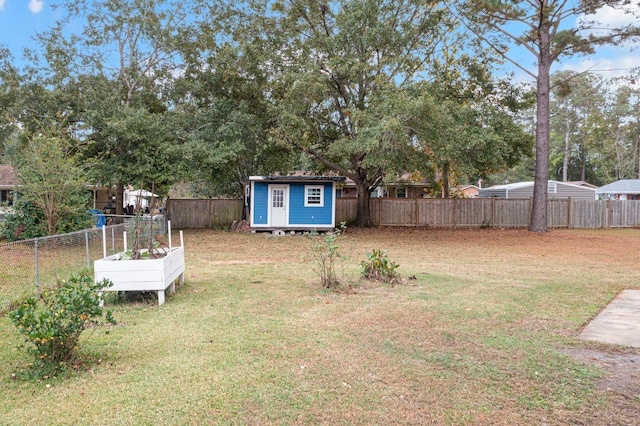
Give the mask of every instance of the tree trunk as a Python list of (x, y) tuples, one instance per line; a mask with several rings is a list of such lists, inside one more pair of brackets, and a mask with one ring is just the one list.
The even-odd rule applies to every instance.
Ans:
[(550, 52), (549, 29), (543, 26), (540, 30), (541, 46), (538, 61), (537, 89), (536, 102), (537, 109), (536, 114), (536, 155), (535, 178), (532, 207), (529, 231), (536, 232), (548, 232), (547, 217), (547, 207), (549, 170), (549, 102), (550, 80), (550, 69), (552, 60)]
[(371, 225), (369, 203), (370, 197), (370, 193), (368, 189), (367, 185), (360, 181), (356, 181), (357, 195), (357, 207), (356, 222), (356, 226), (361, 227), (370, 227)]
[(47, 226), (47, 235), (53, 235), (57, 234), (57, 226), (58, 218), (57, 209), (54, 207), (49, 210), (47, 209), (44, 210), (44, 214), (46, 218)]
[(637, 136), (636, 139), (634, 157), (634, 165), (636, 157), (638, 161), (637, 164), (638, 167), (637, 172), (637, 179), (640, 179), (640, 136)]
[(116, 184), (116, 191), (115, 210), (115, 214), (118, 215), (123, 215), (124, 211), (123, 210), (123, 201), (124, 185), (121, 181)]
[(442, 194), (441, 194), (443, 199), (448, 198), (449, 198), (450, 193), (449, 174), (449, 165), (450, 164), (446, 163), (443, 167), (442, 174)]
[(564, 149), (563, 165), (562, 174), (562, 178), (563, 182), (568, 182), (568, 169), (569, 165), (570, 147), (569, 121), (569, 119), (567, 119), (566, 127), (565, 131), (564, 140), (565, 144)]
[(586, 157), (587, 153), (585, 147), (584, 149), (584, 145), (581, 149), (582, 164), (581, 165), (581, 181), (586, 182), (586, 164), (587, 160)]

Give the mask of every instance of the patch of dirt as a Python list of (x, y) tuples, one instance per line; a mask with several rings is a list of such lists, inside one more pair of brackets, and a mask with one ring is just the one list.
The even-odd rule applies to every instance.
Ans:
[(617, 393), (628, 398), (640, 398), (640, 350), (623, 349), (605, 352), (606, 351), (595, 349), (573, 349), (565, 351), (565, 353), (577, 359), (598, 365), (606, 371), (607, 375), (597, 381), (598, 390)]

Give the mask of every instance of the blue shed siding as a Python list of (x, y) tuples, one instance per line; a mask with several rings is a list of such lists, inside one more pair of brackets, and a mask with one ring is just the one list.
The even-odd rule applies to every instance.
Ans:
[[(250, 217), (252, 229), (273, 230), (307, 230), (314, 229), (323, 230), (330, 229), (334, 226), (335, 216), (335, 179), (330, 178), (326, 180), (306, 177), (299, 179), (294, 179), (275, 177), (259, 177), (250, 177)], [(286, 215), (282, 217), (282, 209), (278, 210), (277, 222), (270, 216), (274, 211), (270, 205), (272, 189), (276, 187), (286, 188), (285, 197)], [(309, 187), (322, 187), (322, 205), (315, 204), (304, 206), (308, 194), (304, 191)], [(316, 191), (314, 202), (318, 202)]]
[[(333, 212), (333, 187), (332, 183), (313, 183), (308, 182), (304, 183), (290, 183), (289, 225), (331, 225)], [(324, 205), (321, 207), (305, 207), (305, 186), (309, 185), (316, 186), (323, 186)]]
[(268, 225), (268, 211), (269, 205), (268, 201), (269, 195), (269, 190), (267, 182), (254, 182), (253, 195), (253, 212), (252, 212), (254, 224), (264, 225)]

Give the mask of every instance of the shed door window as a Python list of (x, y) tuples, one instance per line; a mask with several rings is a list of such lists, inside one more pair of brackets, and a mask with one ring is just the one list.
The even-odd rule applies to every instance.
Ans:
[(305, 186), (305, 207), (323, 207), (324, 203), (324, 186)]
[(272, 207), (277, 208), (283, 208), (284, 206), (284, 192), (286, 192), (282, 189), (275, 189), (272, 193)]

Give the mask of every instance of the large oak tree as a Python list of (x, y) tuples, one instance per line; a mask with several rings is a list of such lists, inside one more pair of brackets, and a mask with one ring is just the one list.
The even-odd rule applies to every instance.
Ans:
[(388, 171), (399, 172), (418, 157), (409, 123), (407, 104), (417, 94), (411, 84), (429, 74), (429, 66), (446, 46), (447, 36), (452, 24), (437, 2), (406, 0), (360, 0), (344, 2), (328, 2), (313, 0), (286, 0), (276, 4), (267, 22), (272, 54), (267, 64), (274, 78), (274, 93), (273, 113), (276, 118), (274, 137), (281, 143), (312, 156), (325, 167), (351, 179), (357, 187), (357, 226), (370, 226), (369, 201), (371, 191), (379, 185)]
[[(424, 83), (435, 82), (450, 89), (466, 79), (473, 79), (464, 63), (469, 58), (460, 48), (463, 43), (447, 10), (438, 1), (392, 0), (359, 0), (343, 2), (331, 2), (312, 0), (286, 0), (272, 3), (270, 10), (261, 3), (241, 10), (240, 30), (235, 30), (236, 39), (250, 40), (252, 46), (261, 45), (263, 61), (262, 67), (269, 76), (267, 98), (270, 102), (269, 113), (273, 119), (272, 140), (315, 159), (321, 168), (332, 170), (351, 179), (357, 187), (357, 226), (370, 226), (369, 201), (371, 191), (381, 184), (386, 174), (400, 174), (405, 171), (433, 171), (433, 147), (443, 141), (420, 139), (428, 134), (418, 120), (429, 115), (424, 112), (438, 103), (438, 95), (429, 92), (432, 86)], [(475, 126), (481, 134), (483, 126)], [(442, 70), (453, 71), (452, 76)]]

